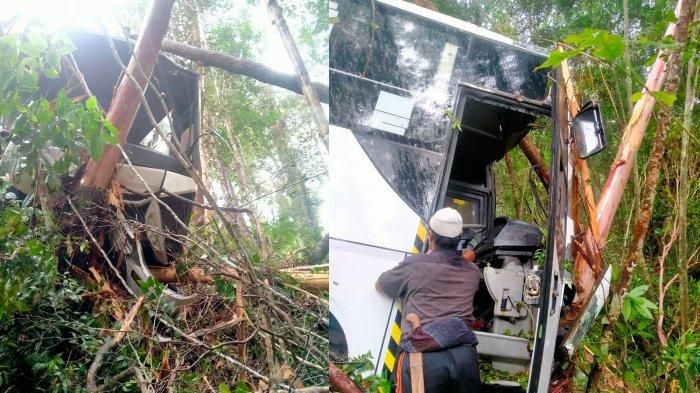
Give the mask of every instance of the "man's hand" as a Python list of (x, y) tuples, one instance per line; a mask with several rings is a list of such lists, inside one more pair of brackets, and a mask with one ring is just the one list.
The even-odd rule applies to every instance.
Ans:
[(463, 258), (467, 260), (469, 262), (474, 262), (476, 256), (474, 252), (471, 248), (464, 248), (462, 252)]

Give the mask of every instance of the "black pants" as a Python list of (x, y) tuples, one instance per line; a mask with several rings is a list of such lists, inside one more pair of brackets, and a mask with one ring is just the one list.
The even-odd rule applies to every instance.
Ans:
[[(471, 393), (479, 391), (480, 381), (477, 352), (474, 346), (459, 346), (444, 351), (423, 353), (423, 373), (425, 393)], [(411, 393), (410, 366), (409, 353), (403, 351), (399, 357), (399, 361), (395, 375), (396, 393)]]

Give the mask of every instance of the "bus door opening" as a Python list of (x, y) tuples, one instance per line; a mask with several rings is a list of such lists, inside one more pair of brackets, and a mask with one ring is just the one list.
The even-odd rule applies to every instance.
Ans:
[(530, 346), (535, 330), (535, 317), (539, 300), (538, 285), (540, 267), (535, 260), (535, 254), (544, 247), (543, 231), (529, 223), (505, 217), (495, 217), (497, 186), (494, 182), (493, 164), (504, 157), (505, 153), (516, 147), (539, 116), (549, 116), (549, 104), (462, 83), (455, 113), (460, 128), (453, 137), (451, 155), (443, 182), (442, 201), (438, 207), (453, 207), (461, 213), (464, 223), (463, 239), (459, 248), (472, 248), (477, 257), (475, 261), (482, 273), (482, 282), (474, 302), (474, 316), (476, 320), (472, 327), (477, 333), (480, 343), (477, 349), (482, 357), (492, 364), (493, 368), (513, 374), (526, 372), (531, 361)]

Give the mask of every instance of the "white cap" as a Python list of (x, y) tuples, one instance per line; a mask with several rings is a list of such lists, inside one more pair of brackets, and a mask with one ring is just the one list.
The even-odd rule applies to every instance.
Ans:
[(430, 218), (429, 225), (431, 230), (438, 235), (448, 237), (458, 237), (462, 232), (462, 227), (463, 221), (459, 212), (452, 208), (444, 208), (439, 210)]

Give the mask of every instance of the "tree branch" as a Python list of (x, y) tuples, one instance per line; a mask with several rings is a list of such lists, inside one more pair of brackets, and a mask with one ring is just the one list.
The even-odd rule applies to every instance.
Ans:
[[(164, 40), (162, 48), (163, 51), (194, 61), (203, 66), (218, 68), (234, 74), (246, 76), (257, 80), (261, 82), (282, 88), (298, 94), (303, 94), (301, 86), (297, 77), (293, 75), (281, 73), (270, 68), (262, 64), (239, 58), (223, 53), (204, 49), (183, 43), (170, 40)], [(328, 103), (329, 99), (328, 86), (314, 81), (312, 85), (321, 102)]]

